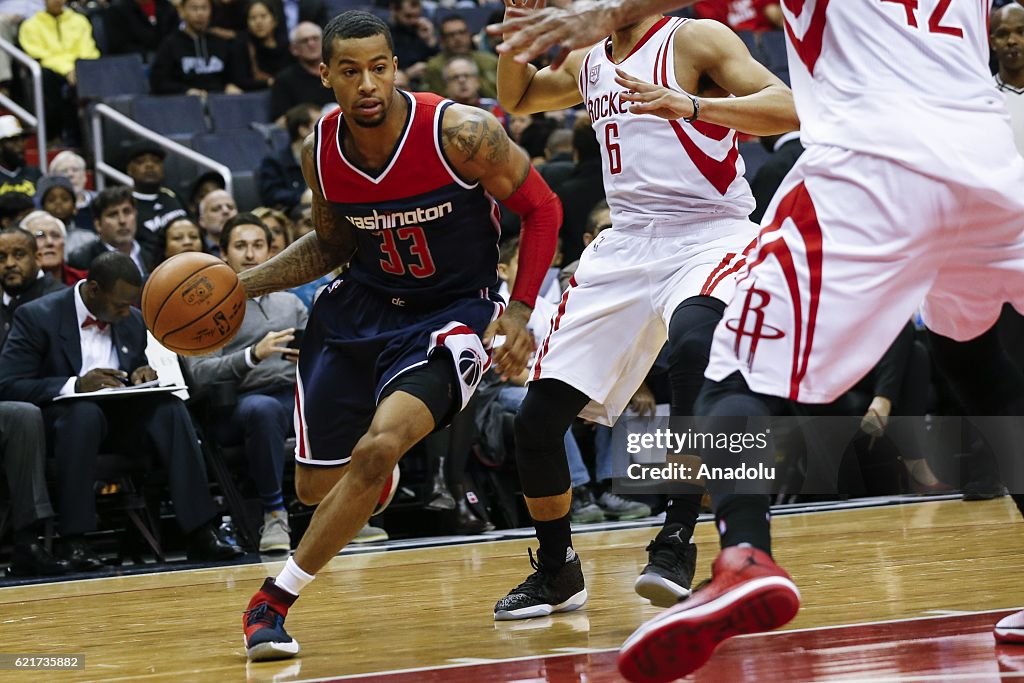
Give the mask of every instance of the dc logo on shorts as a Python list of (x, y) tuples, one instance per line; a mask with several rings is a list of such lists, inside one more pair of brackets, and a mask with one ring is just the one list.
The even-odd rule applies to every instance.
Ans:
[(457, 363), (458, 371), (466, 386), (474, 387), (478, 384), (482, 377), (483, 371), (483, 361), (475, 350), (470, 348), (465, 348), (460, 353)]
[(331, 293), (340, 286), (343, 282), (343, 280), (337, 279), (329, 284), (327, 287), (327, 293)]

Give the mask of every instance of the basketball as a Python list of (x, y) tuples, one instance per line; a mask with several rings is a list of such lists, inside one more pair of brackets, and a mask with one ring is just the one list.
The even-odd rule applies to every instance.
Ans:
[(230, 341), (241, 327), (245, 312), (246, 294), (235, 272), (223, 261), (209, 254), (193, 252), (185, 252), (170, 258), (152, 272), (142, 293), (142, 311), (146, 326), (162, 345), (179, 354), (192, 356), (210, 353), (219, 349)]

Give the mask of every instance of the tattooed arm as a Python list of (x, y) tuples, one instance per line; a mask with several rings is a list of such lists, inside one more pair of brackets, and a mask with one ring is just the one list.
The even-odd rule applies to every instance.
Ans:
[(521, 217), (520, 245), (518, 270), (509, 305), (504, 314), (484, 334), (484, 343), (488, 345), (495, 335), (505, 335), (506, 343), (495, 351), (494, 358), (499, 370), (504, 377), (518, 376), (525, 367), (533, 348), (533, 339), (526, 327), (536, 296), (553, 256), (562, 215), (560, 202), (532, 167), (524, 151), (512, 143), (504, 129), (492, 115), (479, 109), (456, 104), (446, 108), (442, 124), (443, 147), (455, 170), (467, 182), (479, 182), (487, 192)]
[(356, 244), (352, 226), (335, 212), (321, 193), (315, 172), (314, 155), (314, 137), (311, 133), (305, 140), (302, 151), (302, 168), (304, 177), (313, 194), (312, 215), (316, 232), (309, 233), (290, 245), (283, 251), (263, 264), (243, 272), (239, 277), (249, 297), (255, 297), (271, 292), (289, 289), (313, 281), (349, 262), (356, 251)]

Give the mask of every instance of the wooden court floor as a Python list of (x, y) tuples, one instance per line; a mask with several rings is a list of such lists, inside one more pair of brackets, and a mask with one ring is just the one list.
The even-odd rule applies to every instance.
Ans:
[[(597, 653), (616, 647), (643, 621), (658, 612), (632, 592), (632, 583), (645, 561), (644, 546), (654, 533), (649, 528), (578, 534), (575, 542), (586, 572), (591, 602), (579, 612), (536, 620), (494, 623), (492, 604), (527, 575), (527, 540), (339, 556), (311, 584), (288, 616), (289, 631), (303, 646), (299, 660), (246, 666), (239, 623), (247, 600), (268, 573), (277, 573), (280, 563), (113, 578), (0, 589), (3, 652), (85, 655), (85, 669), (49, 673), (0, 671), (0, 681), (266, 681), (327, 680), (342, 676), (573, 653)], [(776, 559), (792, 574), (803, 594), (803, 609), (789, 628), (799, 629), (1024, 606), (1024, 587), (1020, 570), (1024, 547), (1024, 525), (1009, 498), (986, 502), (945, 501), (777, 517), (773, 527)], [(698, 527), (698, 580), (706, 576), (718, 542), (713, 527), (705, 522)], [(616, 680), (614, 673), (568, 678), (579, 681)], [(988, 643), (986, 616), (971, 627)], [(435, 675), (406, 675), (402, 680), (443, 680), (443, 671)], [(490, 673), (475, 680), (510, 680)], [(744, 669), (744, 679), (758, 680), (757, 672)], [(610, 652), (599, 656), (613, 662)]]

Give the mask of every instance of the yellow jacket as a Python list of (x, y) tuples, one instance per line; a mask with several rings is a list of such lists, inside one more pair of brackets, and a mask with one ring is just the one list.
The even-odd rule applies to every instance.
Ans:
[(78, 59), (95, 59), (101, 56), (94, 42), (91, 24), (86, 17), (69, 9), (65, 9), (57, 18), (45, 11), (41, 11), (30, 17), (21, 24), (18, 36), (22, 49), (28, 54), (40, 62), (42, 66), (65, 76), (72, 71)]

